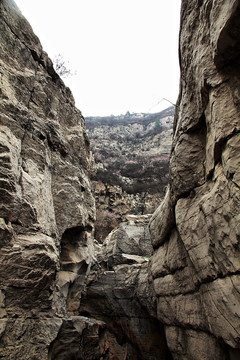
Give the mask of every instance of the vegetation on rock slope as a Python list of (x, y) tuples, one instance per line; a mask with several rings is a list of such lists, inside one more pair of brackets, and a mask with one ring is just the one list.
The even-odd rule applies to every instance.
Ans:
[(103, 240), (108, 233), (114, 227), (129, 213), (138, 214), (152, 213), (158, 205), (162, 198), (168, 181), (168, 166), (172, 135), (174, 107), (171, 107), (161, 112), (152, 114), (130, 114), (128, 111), (125, 115), (102, 117), (90, 117), (86, 118), (86, 125), (91, 142), (91, 146), (97, 165), (97, 170), (93, 178), (97, 208), (96, 236), (99, 241)]

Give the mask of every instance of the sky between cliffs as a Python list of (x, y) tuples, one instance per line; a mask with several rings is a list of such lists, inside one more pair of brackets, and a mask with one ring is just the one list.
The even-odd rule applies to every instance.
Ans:
[(157, 112), (171, 105), (163, 98), (175, 103), (178, 95), (179, 81), (178, 48), (178, 38), (181, 0), (43, 0), (39, 1), (27, 0), (15, 0), (23, 14), (30, 23), (41, 42), (45, 51), (53, 58), (58, 54), (62, 54), (69, 68), (77, 72), (75, 76), (64, 80), (66, 84), (72, 90), (77, 106), (82, 112), (84, 116), (99, 116), (124, 114), (128, 111), (133, 112)]

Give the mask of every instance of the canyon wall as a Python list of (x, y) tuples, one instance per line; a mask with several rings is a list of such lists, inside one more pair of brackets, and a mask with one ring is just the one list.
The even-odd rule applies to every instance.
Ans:
[(165, 326), (167, 342), (174, 359), (216, 359), (238, 359), (240, 355), (240, 231), (239, 223), (240, 217), (240, 132), (240, 6), (239, 1), (208, 0), (194, 1), (183, 0), (181, 12), (180, 49), (181, 83), (179, 99), (176, 110), (174, 135), (170, 163), (170, 183), (164, 201), (154, 214), (150, 222), (152, 243), (155, 249), (151, 265), (154, 287), (157, 298), (158, 318)]
[(89, 179), (93, 164), (83, 117), (75, 107), (71, 93), (53, 69), (52, 63), (42, 48), (37, 37), (12, 0), (0, 0), (0, 7), (0, 84), (0, 310), (0, 355), (2, 359), (47, 360), (81, 359), (182, 360), (237, 360), (240, 355), (240, 277), (240, 225), (240, 159), (239, 154), (240, 70), (240, 8), (239, 1), (208, 0), (182, 1), (180, 43), (181, 88), (175, 116), (174, 133), (170, 162), (170, 181), (164, 200), (149, 221), (149, 216), (130, 216), (99, 245), (93, 238), (95, 211), (95, 204)]
[(84, 120), (80, 111), (75, 108), (74, 101), (71, 93), (54, 70), (51, 62), (28, 23), (12, 0), (2, 0), (0, 4), (0, 23), (1, 41), (0, 46), (1, 78), (0, 127), (0, 336), (0, 355), (2, 359), (47, 360), (90, 360), (99, 359), (110, 360), (171, 359), (167, 346), (163, 327), (156, 318), (155, 296), (149, 278), (149, 259), (152, 253), (148, 226), (149, 216), (130, 218), (110, 235), (102, 246), (94, 239), (95, 203), (89, 178), (94, 166)]
[[(89, 142), (81, 112), (75, 108), (72, 94), (53, 69), (52, 62), (45, 53), (27, 21), (23, 17), (13, 1), (2, 0), (0, 4), (0, 64), (1, 101), (0, 106), (0, 286), (0, 358), (5, 359), (48, 359), (50, 344), (57, 337), (66, 321), (72, 325), (69, 315), (79, 303), (81, 288), (92, 259), (93, 241), (91, 236), (95, 214), (95, 207), (88, 175), (92, 162), (89, 149)], [(78, 288), (72, 297), (72, 292), (76, 283)], [(85, 324), (81, 322), (83, 331)]]

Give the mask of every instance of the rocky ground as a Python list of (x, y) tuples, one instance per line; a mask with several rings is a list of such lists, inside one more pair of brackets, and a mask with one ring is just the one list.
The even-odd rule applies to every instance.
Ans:
[(85, 119), (91, 146), (97, 165), (97, 169), (92, 180), (96, 200), (97, 216), (95, 227), (95, 235), (98, 240), (102, 241), (112, 229), (122, 221), (127, 214), (146, 214), (153, 213), (162, 199), (164, 195), (168, 181), (169, 160), (172, 137), (174, 107), (171, 107), (159, 113), (149, 114), (132, 114), (128, 113), (124, 115), (104, 117), (90, 117)]

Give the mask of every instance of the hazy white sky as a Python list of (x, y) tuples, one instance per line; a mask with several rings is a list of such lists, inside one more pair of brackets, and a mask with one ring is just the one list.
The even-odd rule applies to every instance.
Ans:
[(169, 103), (161, 99), (166, 98), (175, 103), (178, 95), (179, 79), (178, 50), (178, 40), (180, 9), (181, 0), (43, 0), (39, 1), (27, 0), (15, 0), (24, 15), (29, 21), (47, 53), (52, 58), (61, 53), (71, 69), (77, 72), (76, 76), (64, 80), (67, 86), (72, 90), (77, 106), (82, 112), (84, 116), (97, 115), (124, 114), (128, 111), (133, 112), (156, 112), (168, 107)]

